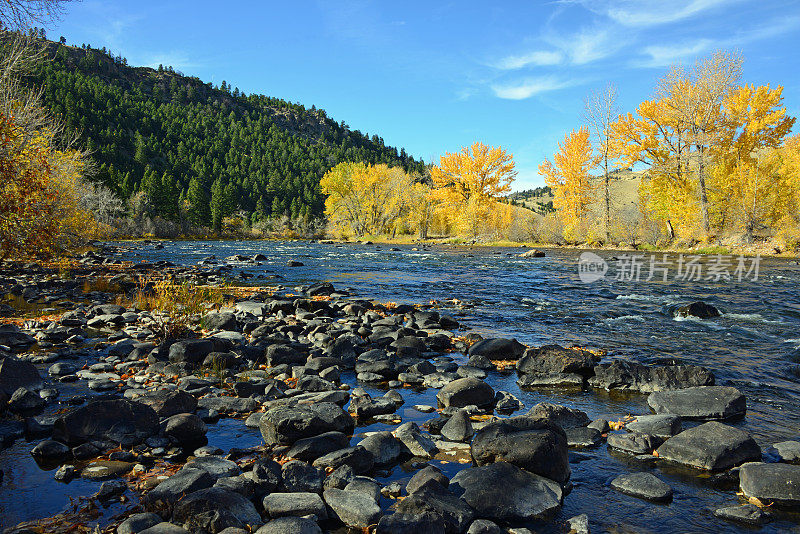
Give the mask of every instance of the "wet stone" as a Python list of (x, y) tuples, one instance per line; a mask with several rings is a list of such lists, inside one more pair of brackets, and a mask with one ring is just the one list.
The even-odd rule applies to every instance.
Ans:
[(639, 498), (655, 502), (668, 502), (672, 500), (673, 492), (672, 488), (653, 474), (645, 472), (639, 472), (620, 475), (611, 481), (611, 487), (620, 492), (629, 495)]
[(736, 505), (719, 508), (714, 511), (714, 515), (719, 518), (729, 521), (755, 526), (760, 526), (768, 520), (768, 517), (761, 508), (752, 504), (746, 504), (744, 505)]

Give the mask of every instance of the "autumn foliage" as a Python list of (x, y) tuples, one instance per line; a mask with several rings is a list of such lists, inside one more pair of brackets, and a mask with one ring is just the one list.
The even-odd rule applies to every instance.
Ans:
[[(552, 163), (545, 159), (539, 170), (554, 191), (554, 205), (564, 224), (566, 238), (576, 240), (591, 239), (592, 213), (586, 207), (600, 199), (589, 174), (595, 161), (612, 161), (630, 169), (635, 166), (643, 169), (638, 198), (638, 214), (630, 221), (617, 210), (616, 217), (617, 237), (633, 242), (641, 238), (641, 228), (654, 223), (660, 227), (657, 233), (669, 239), (705, 241), (727, 235), (740, 235), (746, 243), (757, 237), (791, 233), (799, 243), (800, 176), (796, 165), (799, 141), (788, 137), (795, 122), (783, 105), (783, 87), (740, 85), (742, 59), (736, 53), (718, 52), (700, 60), (691, 70), (675, 66), (658, 82), (654, 97), (639, 104), (634, 112), (619, 115), (610, 124), (595, 156), (584, 128), (565, 137)], [(604, 173), (607, 182), (609, 173), (606, 166)]]

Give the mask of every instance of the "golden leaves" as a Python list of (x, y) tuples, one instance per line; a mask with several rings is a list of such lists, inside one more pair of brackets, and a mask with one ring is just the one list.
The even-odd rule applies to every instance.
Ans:
[(592, 187), (590, 181), (589, 172), (596, 164), (593, 154), (588, 128), (582, 127), (577, 132), (573, 130), (570, 134), (565, 135), (564, 141), (559, 144), (559, 151), (553, 156), (553, 163), (547, 158), (539, 167), (539, 172), (545, 177), (545, 181), (553, 190), (554, 197), (553, 204), (558, 211), (565, 226), (565, 236), (569, 238), (575, 238), (578, 229), (587, 217), (588, 207), (592, 200)]

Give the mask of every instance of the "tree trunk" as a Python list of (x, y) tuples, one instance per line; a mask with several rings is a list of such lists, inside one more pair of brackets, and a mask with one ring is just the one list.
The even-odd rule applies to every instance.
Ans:
[(710, 233), (710, 228), (708, 210), (708, 203), (705, 179), (705, 165), (703, 147), (698, 146), (698, 149), (700, 153), (698, 168), (698, 177), (700, 190), (701, 212), (703, 220), (703, 228), (706, 239), (708, 238)]
[(610, 243), (610, 201), (609, 182), (608, 161), (608, 157), (606, 154), (605, 159), (605, 171), (604, 175), (605, 197), (605, 233), (606, 243)]
[(666, 222), (668, 232), (670, 239), (670, 240), (674, 240), (675, 236), (675, 234), (673, 226), (671, 222), (671, 220), (667, 219)]

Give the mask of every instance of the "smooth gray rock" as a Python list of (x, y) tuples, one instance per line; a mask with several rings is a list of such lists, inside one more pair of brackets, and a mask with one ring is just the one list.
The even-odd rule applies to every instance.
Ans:
[(795, 507), (800, 506), (800, 466), (782, 463), (769, 464), (763, 463), (749, 463), (742, 466), (739, 471), (740, 488), (746, 497), (756, 497), (766, 505), (773, 503), (781, 507)]
[(391, 465), (399, 461), (404, 451), (403, 444), (389, 431), (375, 432), (358, 443), (373, 455), (374, 465), (384, 466)]
[(254, 534), (322, 534), (322, 531), (316, 522), (310, 519), (301, 517), (287, 517), (289, 516), (275, 519), (267, 523), (258, 529)]
[(626, 429), (632, 432), (636, 432), (653, 435), (665, 439), (677, 434), (681, 431), (682, 425), (680, 416), (672, 414), (659, 414), (655, 415), (637, 415), (636, 420), (626, 424)]
[(783, 442), (775, 443), (773, 447), (779, 456), (782, 462), (796, 464), (800, 463), (800, 442), (796, 441), (785, 441)]
[(662, 439), (651, 435), (634, 432), (628, 433), (615, 433), (607, 435), (607, 443), (609, 447), (618, 451), (634, 455), (651, 454), (657, 447), (663, 443)]
[(138, 513), (130, 516), (117, 527), (117, 534), (137, 534), (146, 529), (162, 522), (161, 517), (153, 513)]
[(412, 422), (408, 422), (401, 425), (394, 431), (394, 435), (398, 438), (413, 456), (424, 458), (431, 458), (439, 451), (432, 440), (427, 435), (423, 434), (416, 423)]
[(564, 484), (570, 476), (566, 435), (562, 429), (545, 419), (537, 419), (523, 416), (509, 418), (490, 423), (476, 432), (471, 447), (472, 458), (479, 465), (491, 464), (498, 461), (508, 462), (533, 473), (543, 476)]
[(437, 394), (437, 399), (442, 406), (447, 407), (465, 407), (471, 405), (475, 405), (479, 407), (485, 407), (492, 406), (494, 401), (494, 390), (485, 382), (476, 378), (468, 377), (454, 380), (443, 387)]
[(487, 466), (467, 468), (461, 471), (452, 478), (450, 488), (473, 508), (479, 517), (500, 521), (526, 521), (548, 517), (560, 509), (563, 495), (561, 486), (554, 481), (526, 471), (506, 462), (501, 461)]
[(728, 469), (745, 462), (761, 460), (761, 450), (751, 436), (745, 432), (736, 428), (712, 421), (693, 428), (688, 429), (665, 441), (657, 450), (659, 458), (700, 469), (715, 471)]
[(474, 435), (474, 431), (468, 413), (464, 410), (459, 410), (454, 413), (441, 429), (440, 434), (449, 441), (462, 442), (469, 442)]
[(241, 470), (235, 462), (216, 456), (206, 456), (192, 459), (185, 464), (182, 470), (191, 469), (198, 469), (207, 472), (215, 480), (224, 477), (236, 476), (241, 474)]
[(653, 474), (646, 472), (635, 472), (621, 475), (612, 480), (611, 487), (622, 493), (639, 498), (659, 503), (672, 501), (673, 492), (672, 488)]
[(243, 528), (249, 530), (261, 526), (263, 522), (260, 515), (251, 501), (238, 493), (224, 489), (214, 487), (197, 491), (187, 495), (175, 503), (172, 521), (183, 524), (193, 532), (205, 531), (218, 532), (229, 527)]
[(712, 419), (725, 420), (739, 418), (746, 414), (746, 399), (737, 388), (722, 386), (700, 386), (677, 390), (667, 391), (658, 391), (650, 394), (648, 398), (648, 404), (657, 414), (676, 414), (686, 419), (699, 420), (708, 420)]
[(185, 529), (181, 527), (168, 522), (162, 522), (139, 532), (138, 534), (190, 534), (190, 532)]
[(719, 508), (714, 511), (714, 515), (719, 518), (729, 521), (755, 526), (760, 526), (768, 520), (768, 515), (760, 508), (753, 504), (746, 504), (744, 505), (735, 505)]
[(285, 516), (299, 516), (314, 515), (320, 520), (326, 520), (328, 516), (325, 505), (321, 497), (317, 493), (305, 492), (293, 492), (291, 493), (273, 493), (264, 497), (263, 502), (263, 506), (269, 517), (274, 518)]
[(377, 503), (372, 497), (365, 493), (361, 492), (331, 488), (324, 491), (323, 496), (326, 503), (333, 512), (334, 517), (349, 527), (364, 529), (370, 525), (378, 522), (381, 514), (381, 510)]

